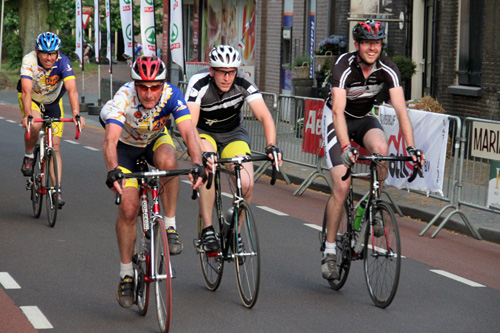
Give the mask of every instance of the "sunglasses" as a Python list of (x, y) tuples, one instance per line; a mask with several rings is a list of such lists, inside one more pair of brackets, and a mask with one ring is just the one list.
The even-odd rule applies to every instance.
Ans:
[(141, 84), (137, 84), (135, 85), (138, 90), (144, 93), (148, 91), (149, 90), (152, 92), (156, 92), (160, 91), (163, 87), (163, 84), (151, 85)]
[(237, 73), (237, 72), (236, 68), (235, 70), (226, 71), (215, 68), (213, 68), (215, 72), (220, 74), (220, 75), (225, 77), (226, 75), (233, 76)]
[(39, 51), (40, 55), (48, 57), (50, 56), (51, 57), (57, 57), (58, 55), (58, 51), (52, 52), (43, 51)]

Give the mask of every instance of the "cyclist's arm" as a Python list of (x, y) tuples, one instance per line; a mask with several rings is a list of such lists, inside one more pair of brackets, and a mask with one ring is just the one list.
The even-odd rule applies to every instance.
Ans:
[(332, 90), (332, 117), (336, 135), (340, 145), (340, 148), (350, 144), (345, 116), (346, 98), (346, 90), (335, 86)]
[[(108, 171), (109, 171), (118, 167), (117, 144), (122, 132), (122, 127), (117, 124), (110, 123), (106, 124), (105, 137), (103, 147), (103, 152), (106, 165)], [(122, 188), (118, 182), (114, 182), (114, 189), (121, 194)]]
[(186, 102), (187, 105), (191, 115), (193, 125), (195, 129), (195, 133), (198, 143), (198, 144), (203, 151), (203, 144), (199, 134), (196, 128), (199, 120), (200, 112), (200, 105), (196, 103), (192, 102)]
[(31, 115), (32, 115), (32, 111), (31, 107), (32, 103), (31, 95), (32, 87), (32, 80), (27, 78), (21, 78), (21, 98), (23, 106), (24, 117), (22, 120), (22, 126), (25, 130), (27, 127), (27, 117)]
[[(194, 163), (203, 165), (200, 144), (200, 139), (194, 126), (192, 119), (186, 119), (177, 123), (177, 127), (188, 149), (191, 158)], [(201, 177), (196, 180), (194, 184), (193, 189), (199, 188), (204, 183)]]
[(389, 89), (389, 92), (392, 106), (394, 107), (396, 114), (398, 118), (400, 129), (406, 142), (407, 146), (415, 146), (413, 131), (410, 119), (407, 112), (406, 103), (402, 87), (399, 86)]
[[(76, 80), (72, 78), (68, 79), (67, 78), (64, 82), (65, 89), (67, 90), (70, 103), (72, 111), (72, 117), (76, 126), (77, 123), (75, 117), (80, 114), (79, 105), (79, 98), (76, 84)], [(82, 130), (85, 124), (85, 120), (81, 117), (81, 122)]]
[[(256, 98), (248, 103), (253, 113), (257, 120), (261, 122), (264, 128), (264, 133), (266, 140), (266, 148), (276, 145), (276, 129), (274, 121), (270, 112), (263, 98)], [(278, 161), (278, 166), (282, 166), (282, 157), (281, 153), (277, 153)]]

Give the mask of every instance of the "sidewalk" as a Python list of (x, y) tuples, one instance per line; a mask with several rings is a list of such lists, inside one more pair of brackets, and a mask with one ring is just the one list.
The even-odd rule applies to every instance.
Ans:
[[(446, 202), (419, 194), (396, 189), (386, 186), (386, 191), (405, 216), (426, 222), (430, 222), (445, 207), (449, 207), (441, 213), (440, 217), (422, 237), (431, 237), (444, 218), (452, 214), (451, 217), (443, 228), (472, 237), (471, 233), (465, 224), (460, 214), (465, 215), (484, 240), (500, 244), (500, 215), (483, 210), (461, 205), (459, 210)], [(292, 183), (299, 185), (316, 169), (285, 162), (283, 168)], [(85, 103), (96, 103), (98, 98), (97, 82), (97, 73), (85, 73)], [(113, 80), (129, 81), (130, 77), (130, 68), (125, 64), (115, 64), (113, 68)], [(18, 105), (17, 92), (13, 90), (0, 90), (0, 104)], [(325, 180), (320, 177), (315, 179), (308, 189), (329, 193), (329, 188)], [(83, 114), (88, 125), (101, 127), (97, 115)], [(358, 181), (358, 200), (368, 189), (368, 185)], [(101, 78), (110, 78), (106, 66), (101, 66)], [(64, 101), (65, 109), (69, 109), (69, 102), (66, 95)], [(79, 92), (81, 95), (81, 79), (77, 78)], [(107, 101), (108, 97), (102, 97), (103, 103)], [(439, 238), (439, 233), (435, 236)]]

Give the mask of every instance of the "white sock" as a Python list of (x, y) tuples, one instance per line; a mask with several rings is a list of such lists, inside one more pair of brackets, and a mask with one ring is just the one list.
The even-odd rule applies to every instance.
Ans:
[(134, 275), (133, 267), (132, 262), (131, 262), (127, 264), (123, 264), (121, 261), (120, 264), (120, 278), (123, 278), (128, 275), (129, 276), (133, 277)]
[(326, 254), (336, 254), (336, 246), (335, 242), (333, 243), (329, 243), (327, 240), (325, 243), (325, 250), (323, 254), (325, 258), (326, 256)]
[(175, 216), (173, 217), (168, 217), (164, 216), (164, 223), (167, 230), (170, 227), (176, 228), (176, 221)]
[(33, 152), (29, 153), (25, 152), (25, 156), (29, 158), (34, 158), (34, 156)]

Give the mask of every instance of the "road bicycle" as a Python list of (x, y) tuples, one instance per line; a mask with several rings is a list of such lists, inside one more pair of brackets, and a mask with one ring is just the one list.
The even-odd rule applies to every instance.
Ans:
[[(161, 332), (168, 332), (171, 324), (172, 293), (171, 280), (173, 276), (173, 270), (171, 265), (168, 240), (163, 218), (160, 212), (159, 196), (161, 191), (160, 177), (169, 177), (192, 174), (194, 178), (198, 173), (198, 166), (190, 169), (164, 170), (150, 169), (144, 157), (137, 160), (139, 172), (121, 173), (117, 178), (137, 178), (139, 187), (140, 207), (136, 241), (132, 260), (134, 268), (135, 294), (135, 302), (138, 306), (140, 315), (145, 316), (148, 310), (151, 284), (155, 285), (155, 297), (158, 322)], [(120, 204), (122, 198), (117, 193), (116, 204)], [(197, 192), (193, 191), (192, 199), (197, 199)]]
[[(43, 196), (46, 195), (46, 207), (49, 226), (54, 227), (56, 222), (59, 200), (58, 192), (60, 188), (59, 179), (58, 163), (54, 146), (53, 141), (54, 130), (52, 124), (60, 122), (74, 122), (71, 118), (44, 117), (41, 119), (35, 119), (29, 115), (26, 133), (26, 139), (29, 140), (31, 133), (31, 124), (34, 122), (42, 122), (42, 127), (39, 133), (38, 140), (33, 151), (34, 156), (33, 167), (33, 173), (31, 177), (27, 179), (26, 190), (29, 190), (31, 194), (32, 207), (34, 216), (38, 219), (41, 213)], [(78, 140), (81, 131), (80, 116), (76, 116), (77, 122), (75, 139)]]
[[(249, 205), (243, 198), (241, 183), (241, 174), (244, 163), (255, 161), (265, 161), (270, 160), (268, 156), (239, 156), (231, 158), (219, 158), (214, 165), (215, 169), (212, 173), (215, 190), (215, 203), (214, 208), (216, 215), (216, 221), (213, 225), (219, 244), (219, 252), (206, 252), (203, 248), (201, 239), (203, 227), (201, 216), (198, 217), (198, 239), (194, 239), (194, 245), (199, 257), (203, 276), (208, 289), (214, 291), (219, 287), (223, 273), (224, 261), (234, 261), (238, 288), (242, 302), (248, 308), (252, 308), (256, 303), (259, 291), (260, 277), (260, 256), (258, 236), (255, 220)], [(236, 190), (233, 194), (232, 215), (225, 218), (222, 199), (221, 172), (227, 171), (221, 166), (225, 164), (234, 164), (234, 172), (228, 172), (236, 177)], [(273, 166), (271, 185), (275, 184), (278, 169)], [(208, 190), (211, 186), (212, 178), (210, 175), (207, 185)], [(277, 161), (276, 152), (273, 159)]]
[[(379, 178), (381, 171), (387, 172), (387, 167), (381, 162), (386, 161), (393, 163), (413, 162), (410, 156), (384, 156), (377, 154), (357, 157), (359, 161), (369, 161), (369, 173), (352, 173), (350, 167), (342, 178), (344, 181), (350, 177), (354, 179), (364, 179), (370, 181), (370, 188), (368, 194), (356, 206), (354, 201), (353, 180), (351, 183), (344, 209), (343, 215), (336, 238), (337, 264), (339, 279), (328, 280), (331, 287), (336, 290), (341, 289), (345, 283), (349, 274), (352, 261), (364, 260), (364, 271), (365, 279), (371, 299), (377, 307), (384, 308), (390, 305), (395, 296), (398, 286), (401, 267), (401, 246), (398, 226), (393, 209), (389, 204), (380, 198), (381, 183), (384, 179)], [(326, 233), (326, 207), (324, 215), (320, 237), (321, 251), (325, 251)], [(359, 205), (365, 206), (357, 232), (355, 221)], [(412, 182), (421, 171), (414, 166), (408, 181)], [(374, 229), (383, 227), (383, 236)]]

